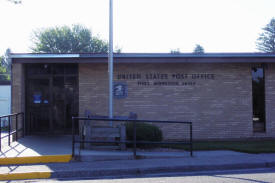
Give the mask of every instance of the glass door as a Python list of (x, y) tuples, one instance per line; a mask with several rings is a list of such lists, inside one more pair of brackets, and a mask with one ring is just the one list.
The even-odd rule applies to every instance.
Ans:
[(77, 100), (78, 96), (77, 89), (77, 77), (73, 76), (53, 76), (53, 88), (52, 92), (53, 98), (53, 109), (52, 107), (53, 115), (53, 123), (54, 129), (52, 130), (56, 133), (65, 133), (63, 134), (71, 133), (72, 121), (72, 116), (76, 116), (78, 112), (78, 104)]
[(26, 102), (27, 120), (27, 130), (32, 134), (36, 133), (47, 132), (53, 134), (66, 134), (71, 133), (72, 121), (72, 116), (77, 116), (78, 112), (78, 68), (77, 64), (28, 64), (26, 71), (27, 76), (26, 80), (27, 86), (26, 92), (27, 92)]
[(48, 132), (50, 129), (51, 114), (50, 107), (51, 103), (50, 94), (50, 80), (48, 79), (30, 79), (26, 82), (28, 82), (28, 95), (27, 99), (30, 123), (29, 124), (29, 129), (31, 133), (40, 132)]

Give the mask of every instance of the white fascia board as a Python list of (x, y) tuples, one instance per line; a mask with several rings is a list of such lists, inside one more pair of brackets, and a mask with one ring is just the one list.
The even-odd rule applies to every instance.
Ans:
[(13, 54), (12, 53), (11, 58), (78, 58), (81, 56), (78, 54)]

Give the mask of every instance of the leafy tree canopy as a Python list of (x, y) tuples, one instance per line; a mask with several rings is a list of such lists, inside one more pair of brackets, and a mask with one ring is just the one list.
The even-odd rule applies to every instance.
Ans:
[(194, 49), (193, 53), (200, 54), (204, 53), (204, 49), (201, 45), (197, 44), (196, 45)]
[(11, 49), (9, 48), (7, 49), (6, 50), (4, 56), (2, 58), (1, 63), (0, 61), (2, 68), (3, 66), (6, 70), (6, 72), (10, 74), (11, 70), (11, 58), (10, 60)]
[(272, 18), (270, 22), (263, 28), (263, 32), (259, 35), (259, 37), (256, 42), (257, 49), (260, 51), (268, 53), (275, 53), (275, 18)]
[[(4, 84), (2, 83), (6, 84), (10, 83), (10, 74), (8, 74), (6, 68), (2, 66), (2, 63), (0, 66), (0, 83)], [(3, 57), (0, 57), (1, 64), (3, 61)]]
[(10, 82), (11, 65), (10, 56), (11, 50), (8, 48), (3, 56), (0, 57), (0, 83), (3, 84), (9, 84)]
[(21, 4), (23, 2), (20, 0), (7, 0), (15, 4)]
[(68, 26), (56, 27), (47, 28), (42, 30), (34, 31), (32, 40), (34, 46), (31, 48), (33, 52), (38, 53), (95, 53), (107, 53), (108, 49), (108, 45), (106, 41), (102, 40), (96, 36), (92, 37), (91, 31), (87, 28), (81, 25), (73, 25), (72, 27)]
[(174, 49), (170, 50), (170, 53), (173, 54), (180, 54), (180, 49), (178, 48), (176, 49)]

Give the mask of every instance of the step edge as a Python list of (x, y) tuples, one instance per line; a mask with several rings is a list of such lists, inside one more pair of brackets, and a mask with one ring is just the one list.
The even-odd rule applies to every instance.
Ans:
[(32, 179), (46, 179), (51, 178), (52, 172), (25, 172), (23, 173), (8, 173), (0, 174), (0, 179), (1, 181), (8, 180), (15, 180)]
[(30, 164), (47, 163), (66, 163), (71, 161), (72, 159), (72, 155), (68, 154), (64, 154), (66, 155), (50, 155), (34, 156), (16, 157), (1, 157), (0, 160), (0, 165), (9, 165), (26, 164)]

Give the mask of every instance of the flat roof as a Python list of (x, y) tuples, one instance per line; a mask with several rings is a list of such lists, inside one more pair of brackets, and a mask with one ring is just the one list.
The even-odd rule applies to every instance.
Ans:
[[(275, 53), (260, 53), (254, 52), (256, 53), (203, 53), (199, 54), (191, 53), (114, 53), (114, 62), (117, 63), (214, 63), (218, 62), (231, 63), (251, 63), (249, 62), (275, 63)], [(11, 56), (13, 62), (16, 63), (106, 63), (108, 59), (108, 54), (79, 53), (65, 54), (60, 54), (52, 53), (54, 54), (46, 53), (12, 53)]]

